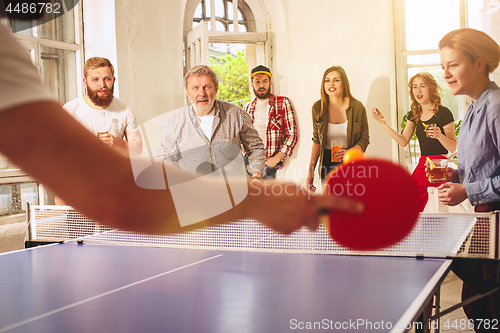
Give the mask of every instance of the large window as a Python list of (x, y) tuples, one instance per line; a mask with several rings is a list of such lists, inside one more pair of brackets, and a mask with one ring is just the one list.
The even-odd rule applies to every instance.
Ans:
[[(43, 83), (49, 87), (62, 104), (78, 96), (79, 83), (81, 79), (82, 45), (81, 1), (75, 0), (75, 6), (71, 8), (64, 8), (65, 14), (58, 17), (47, 15), (40, 20), (24, 21), (1, 19), (0, 24), (5, 24), (13, 31), (16, 38), (31, 56), (33, 63), (39, 70)], [(37, 203), (44, 199), (44, 195), (39, 195), (38, 188), (31, 178), (1, 155), (0, 157), (0, 216), (16, 214), (25, 211), (27, 201)]]
[(204, 64), (212, 66), (219, 78), (219, 89), (218, 98), (237, 104), (241, 106), (251, 98), (249, 79), (249, 68), (253, 68), (257, 64), (264, 64), (270, 66), (268, 56), (269, 43), (266, 32), (257, 32), (257, 26), (253, 11), (244, 0), (192, 0), (187, 3), (187, 12), (193, 11), (191, 17), (186, 15), (186, 19), (191, 21), (189, 25), (185, 24), (186, 47), (186, 54), (185, 71), (198, 64)]
[[(398, 116), (399, 122), (408, 111), (411, 103), (407, 84), (409, 79), (418, 72), (426, 71), (433, 75), (441, 87), (443, 94), (442, 104), (450, 109), (454, 115), (456, 122), (463, 117), (470, 102), (466, 96), (453, 96), (443, 77), (443, 72), (440, 65), (440, 53), (438, 47), (439, 40), (450, 31), (461, 28), (472, 28), (486, 32), (500, 44), (500, 2), (496, 0), (418, 0), (395, 1), (396, 33), (396, 48), (402, 52), (397, 58), (398, 80)], [(418, 144), (412, 142), (408, 148), (416, 150), (418, 158)], [(407, 156), (407, 152), (401, 152)]]
[[(249, 32), (248, 23), (244, 14), (241, 9), (235, 9), (231, 0), (202, 0), (197, 7), (193, 17), (193, 30), (200, 22), (207, 21), (209, 31), (232, 32)], [(223, 54), (232, 53), (236, 54), (238, 50), (244, 50), (245, 44), (216, 43), (210, 43), (209, 45), (211, 56), (218, 53)], [(213, 21), (215, 24), (215, 29), (212, 28)], [(215, 15), (210, 15), (213, 10)]]

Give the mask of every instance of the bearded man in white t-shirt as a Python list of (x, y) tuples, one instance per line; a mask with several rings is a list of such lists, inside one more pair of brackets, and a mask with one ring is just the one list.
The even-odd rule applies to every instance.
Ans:
[(142, 140), (138, 125), (134, 114), (130, 108), (123, 102), (113, 95), (115, 79), (113, 66), (108, 59), (100, 57), (94, 57), (87, 60), (84, 66), (84, 77), (83, 81), (88, 93), (65, 104), (63, 108), (91, 132), (96, 135), (105, 144), (114, 149), (121, 154), (127, 156), (136, 156), (142, 154)]
[(286, 97), (271, 94), (272, 75), (270, 69), (260, 64), (251, 71), (251, 83), (255, 96), (253, 100), (245, 104), (243, 108), (252, 118), (252, 122), (264, 143), (266, 148), (266, 166), (264, 178), (276, 179), (276, 173), (278, 169), (282, 168), (285, 157), (290, 157), (297, 142), (298, 138), (294, 109), (290, 100)]
[[(122, 155), (127, 156), (139, 156), (142, 152), (142, 140), (138, 125), (134, 114), (130, 108), (123, 102), (114, 96), (114, 84), (116, 80), (114, 76), (114, 67), (108, 59), (100, 57), (94, 57), (87, 60), (84, 66), (84, 77), (83, 81), (88, 93), (65, 104), (63, 108), (92, 133), (98, 137), (101, 142), (110, 147)], [(56, 205), (64, 205), (66, 204), (60, 197), (56, 196), (55, 201)]]

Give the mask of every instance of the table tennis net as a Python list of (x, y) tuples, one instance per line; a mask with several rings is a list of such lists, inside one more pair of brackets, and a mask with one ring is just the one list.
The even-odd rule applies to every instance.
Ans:
[(487, 258), (498, 258), (498, 230), (497, 213), (421, 213), (418, 222), (412, 232), (400, 243), (382, 250), (365, 252), (353, 251), (340, 245), (332, 240), (322, 225), (315, 233), (303, 228), (289, 235), (277, 233), (253, 220), (243, 220), (232, 223), (205, 228), (179, 234), (165, 235), (151, 235), (115, 230), (93, 221), (68, 206), (50, 206), (30, 205), (28, 209), (29, 239), (33, 241), (56, 242), (83, 238), (86, 243), (93, 243), (160, 247), (234, 250), (293, 253), (349, 254), (396, 256), (412, 256), (435, 257), (459, 256)]

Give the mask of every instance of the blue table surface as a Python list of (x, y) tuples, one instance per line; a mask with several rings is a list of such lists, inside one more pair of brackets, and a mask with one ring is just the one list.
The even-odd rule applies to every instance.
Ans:
[[(368, 325), (401, 326), (401, 317), (432, 279), (441, 278), (449, 265), (449, 260), (393, 257), (271, 253), (234, 251), (177, 249), (67, 243), (29, 249), (0, 256), (0, 333), (39, 332), (232, 332), (293, 332), (316, 326), (321, 331), (352, 331), (354, 321), (358, 332), (389, 332), (390, 329), (375, 329)], [(334, 329), (347, 324), (351, 329)]]

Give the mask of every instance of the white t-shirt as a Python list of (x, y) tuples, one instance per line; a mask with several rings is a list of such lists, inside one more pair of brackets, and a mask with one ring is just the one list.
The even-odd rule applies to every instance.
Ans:
[(213, 112), (208, 115), (202, 116), (198, 116), (200, 119), (200, 126), (207, 138), (210, 140), (212, 136), (212, 132), (214, 117)]
[(332, 140), (340, 140), (343, 142), (343, 146), (346, 147), (347, 143), (347, 126), (348, 122), (347, 121), (341, 124), (336, 124), (328, 123), (327, 138), (327, 142), (325, 148), (326, 149), (330, 149)]
[(266, 136), (268, 121), (269, 108), (270, 108), (268, 99), (263, 100), (257, 99), (254, 114), (254, 122), (253, 124), (264, 144), (266, 143)]
[(7, 27), (0, 23), (0, 111), (13, 107), (32, 102), (43, 100), (47, 100), (56, 101), (50, 90), (43, 85), (39, 74), (31, 61), (29, 53), (17, 42)]
[[(63, 105), (63, 108), (92, 133), (96, 135), (99, 130), (102, 117), (102, 113), (104, 112), (104, 120), (107, 131), (115, 137), (121, 139), (122, 139), (126, 132), (133, 132), (139, 130), (139, 127), (136, 121), (135, 116), (131, 109), (123, 102), (116, 97), (113, 97), (112, 103), (104, 110), (96, 110), (90, 107), (85, 101), (83, 95)], [(113, 119), (118, 119), (118, 129), (115, 131), (111, 131)]]

